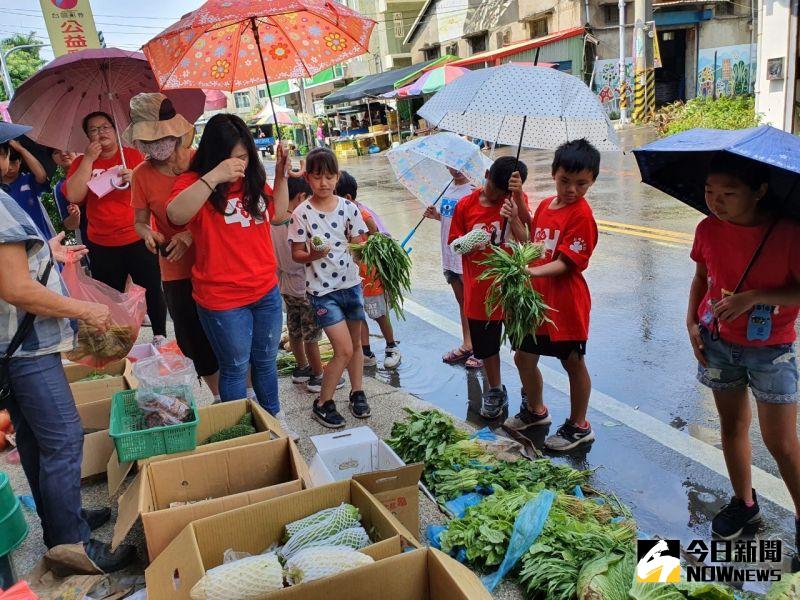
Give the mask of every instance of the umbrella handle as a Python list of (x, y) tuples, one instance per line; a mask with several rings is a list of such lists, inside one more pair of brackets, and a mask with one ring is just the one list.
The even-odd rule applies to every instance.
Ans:
[[(523, 116), (523, 121), (516, 155), (515, 160), (515, 164), (512, 173), (517, 171), (522, 145), (527, 119), (527, 115)], [(504, 218), (504, 219), (500, 235), (499, 245), (503, 245), (505, 238), (505, 234), (508, 224), (508, 217)]]
[[(425, 219), (424, 215), (412, 229), (403, 240), (400, 245), (404, 250), (406, 245), (422, 223)], [(450, 181), (431, 205), (431, 206), (435, 206), (443, 196), (454, 180), (452, 178)], [(407, 253), (410, 253), (411, 249), (410, 247), (407, 251)]]

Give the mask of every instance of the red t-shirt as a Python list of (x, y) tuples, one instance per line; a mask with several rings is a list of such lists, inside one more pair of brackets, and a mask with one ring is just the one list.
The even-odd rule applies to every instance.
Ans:
[[(195, 262), (191, 272), (194, 298), (199, 305), (210, 310), (226, 310), (243, 307), (260, 299), (278, 284), (277, 267), (268, 219), (257, 220), (244, 210), (241, 203), (242, 185), (238, 184), (228, 190), (227, 216), (220, 213), (207, 201), (186, 227), (192, 234), (196, 251)], [(198, 180), (199, 174), (189, 171), (176, 178), (170, 198), (170, 203), (180, 193)], [(274, 204), (269, 201), (267, 209), (269, 217), (274, 214)], [(265, 193), (272, 197), (272, 189), (265, 184)]]
[[(84, 204), (88, 222), (87, 236), (91, 242), (98, 245), (116, 247), (131, 244), (141, 240), (134, 228), (134, 210), (131, 204), (131, 188), (121, 190), (113, 190), (101, 198), (88, 189)], [(116, 166), (123, 166), (119, 150), (112, 158), (99, 158), (93, 162), (92, 178)], [(132, 148), (123, 147), (127, 169), (133, 169), (144, 160), (143, 154)], [(72, 163), (62, 189), (66, 193), (69, 178), (73, 176), (84, 159), (82, 154)]]
[[(491, 206), (483, 206), (480, 202), (481, 189), (479, 188), (459, 201), (453, 213), (448, 241), (449, 243), (475, 229), (483, 229), (492, 236), (492, 243), (498, 243), (504, 218), (500, 215), (501, 203)], [(499, 307), (489, 316), (487, 316), (485, 302), (492, 280), (478, 281), (478, 278), (487, 268), (477, 263), (484, 261), (491, 251), (488, 247), (484, 250), (473, 252), (462, 256), (464, 292), (464, 310), (467, 317), (474, 320), (503, 320), (503, 311)], [(512, 234), (508, 226), (504, 240), (508, 241)]]
[[(131, 186), (131, 207), (151, 210), (155, 231), (164, 235), (167, 244), (175, 234), (185, 231), (186, 227), (177, 227), (170, 222), (166, 214), (167, 203), (171, 195), (176, 176), (165, 175), (149, 162), (145, 161), (135, 169)], [(191, 271), (195, 258), (195, 246), (193, 242), (181, 259), (176, 262), (171, 262), (159, 253), (159, 259), (162, 281), (173, 281), (191, 278)]]
[(551, 263), (561, 255), (574, 267), (559, 277), (545, 277), (533, 279), (534, 288), (539, 291), (547, 305), (552, 309), (547, 315), (554, 323), (543, 323), (536, 334), (549, 336), (552, 341), (586, 341), (588, 337), (591, 300), (589, 289), (582, 273), (587, 267), (598, 240), (598, 230), (591, 208), (586, 200), (582, 198), (571, 204), (554, 210), (549, 207), (556, 197), (551, 197), (542, 201), (535, 210), (531, 228), (533, 241), (545, 245), (545, 253), (533, 266)]
[[(698, 309), (699, 322), (706, 327), (711, 327), (713, 321), (712, 306), (724, 296), (734, 290), (769, 226), (749, 227), (736, 225), (711, 216), (703, 220), (697, 227), (691, 257), (695, 262), (706, 265), (708, 275), (708, 290)], [(796, 283), (800, 278), (800, 224), (783, 219), (776, 225), (744, 282), (740, 291), (756, 290), (772, 290)], [(771, 314), (772, 327), (768, 340), (748, 340), (747, 332), (750, 315), (745, 313), (733, 321), (719, 321), (720, 337), (729, 343), (750, 346), (765, 346), (792, 343), (796, 337), (794, 326), (800, 307), (775, 307)]]

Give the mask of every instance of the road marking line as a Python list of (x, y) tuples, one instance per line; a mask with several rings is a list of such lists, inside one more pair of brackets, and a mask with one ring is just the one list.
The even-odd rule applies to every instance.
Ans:
[(652, 233), (672, 237), (676, 237), (692, 241), (695, 235), (687, 233), (661, 229), (637, 225), (598, 219), (596, 222), (600, 225), (640, 231)]
[(693, 242), (692, 241), (679, 238), (656, 235), (648, 233), (604, 226), (598, 226), (599, 231), (638, 237), (652, 240), (666, 242), (677, 245), (686, 246), (691, 246)]
[[(591, 408), (622, 423), (630, 428), (689, 459), (710, 469), (728, 479), (727, 471), (722, 451), (713, 446), (679, 431), (648, 414), (634, 408), (608, 395), (593, 388), (591, 392)], [(752, 466), (752, 475), (753, 485), (758, 491), (759, 495), (792, 512), (794, 511), (794, 505), (786, 487), (781, 479), (756, 466)], [(462, 333), (461, 325), (406, 297), (404, 307), (406, 311), (446, 333), (460, 339)], [(540, 369), (547, 385), (568, 396), (569, 392), (569, 381), (567, 375), (540, 363)], [(508, 346), (504, 346), (501, 352), (501, 360), (514, 367), (513, 356)]]

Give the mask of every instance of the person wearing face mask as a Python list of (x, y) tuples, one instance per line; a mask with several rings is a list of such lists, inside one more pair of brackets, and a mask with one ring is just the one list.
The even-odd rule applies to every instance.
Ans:
[[(130, 186), (132, 170), (145, 159), (138, 150), (120, 145), (114, 123), (110, 115), (102, 112), (93, 112), (84, 117), (82, 125), (89, 142), (85, 153), (72, 163), (62, 188), (68, 201), (85, 207), (88, 223), (86, 244), (90, 248), (92, 277), (119, 291), (123, 292), (129, 277), (146, 290), (147, 310), (153, 330), (154, 340), (158, 341), (166, 336), (166, 306), (162, 290), (158, 259), (148, 249), (134, 228), (135, 221)], [(115, 176), (108, 174), (109, 170), (118, 170)]]
[(64, 230), (69, 231), (79, 231), (79, 242), (86, 240), (86, 231), (87, 223), (84, 211), (81, 211), (80, 206), (69, 202), (64, 195), (63, 186), (66, 174), (78, 155), (73, 152), (51, 148), (50, 153), (53, 161), (57, 167), (56, 175), (52, 176), (55, 180), (52, 184), (52, 194), (61, 219)]
[(277, 146), (274, 191), (266, 184), (266, 172), (260, 160), (253, 138), (244, 121), (235, 115), (217, 114), (209, 120), (188, 170), (176, 179), (167, 208), (167, 217), (173, 225), (187, 228), (198, 251), (191, 272), (193, 294), (201, 324), (216, 354), (220, 369), (220, 395), (223, 402), (246, 397), (246, 377), (250, 366), (257, 400), (272, 416), (282, 417), (278, 395), (276, 359), (282, 324), (281, 298), (278, 284), (277, 265), (269, 224), (281, 224), (288, 219), (288, 192), (287, 177), (289, 162), (282, 145)]
[(131, 202), (135, 212), (135, 229), (150, 252), (159, 257), (162, 284), (168, 309), (174, 324), (176, 340), (182, 352), (193, 361), (198, 376), (204, 379), (215, 399), (219, 402), (218, 367), (215, 355), (199, 321), (196, 304), (192, 296), (191, 272), (195, 261), (195, 247), (192, 235), (185, 227), (175, 227), (167, 217), (167, 203), (177, 177), (188, 169), (194, 153), (190, 146), (194, 136), (194, 126), (175, 110), (170, 100), (161, 93), (143, 93), (132, 97), (130, 104), (131, 124), (123, 134), (123, 139), (141, 151), (148, 158), (134, 169), (132, 180)]

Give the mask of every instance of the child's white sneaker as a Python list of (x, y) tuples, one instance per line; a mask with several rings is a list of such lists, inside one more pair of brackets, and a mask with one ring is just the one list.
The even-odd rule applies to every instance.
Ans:
[(387, 347), (385, 351), (385, 357), (383, 365), (384, 369), (394, 369), (400, 364), (401, 360), (401, 353), (397, 345), (392, 347)]

